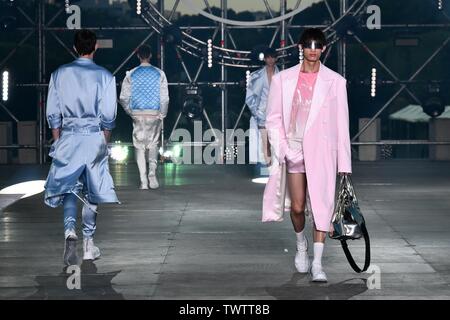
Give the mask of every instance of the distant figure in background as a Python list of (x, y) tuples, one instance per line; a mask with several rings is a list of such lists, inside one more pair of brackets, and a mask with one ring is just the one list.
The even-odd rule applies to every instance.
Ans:
[[(135, 148), (136, 159), (140, 176), (140, 189), (148, 189), (148, 185), (152, 189), (157, 189), (159, 185), (156, 175), (158, 156), (158, 147), (162, 126), (162, 121), (167, 116), (169, 101), (168, 88), (168, 84), (166, 76), (164, 72), (150, 64), (151, 54), (151, 48), (146, 45), (141, 45), (137, 51), (137, 55), (140, 61), (140, 66), (128, 71), (123, 81), (120, 96), (120, 102), (126, 112), (133, 120), (133, 144)], [(148, 149), (148, 155), (149, 169), (147, 176), (146, 163), (146, 152)]]
[[(110, 139), (111, 131), (114, 127), (117, 107), (116, 81), (111, 73), (93, 62), (94, 53), (97, 49), (96, 35), (90, 30), (78, 30), (74, 38), (74, 48), (80, 57), (73, 62), (62, 66), (52, 73), (49, 84), (46, 115), (54, 141), (51, 147), (49, 155), (53, 158), (45, 187), (45, 203), (51, 207), (64, 206), (65, 249), (63, 258), (66, 265), (73, 265), (78, 263), (76, 247), (77, 236), (75, 231), (77, 215), (77, 197), (85, 203), (82, 210), (83, 234), (83, 260), (94, 260), (100, 256), (100, 250), (94, 244), (93, 239), (96, 228), (96, 209), (98, 203), (118, 203), (112, 178), (109, 172), (107, 143)], [(84, 199), (80, 197), (79, 193), (84, 194)]]
[(250, 121), (250, 163), (257, 163), (259, 170), (258, 175), (268, 175), (268, 171), (267, 166), (271, 165), (271, 152), (265, 127), (266, 113), (266, 108), (271, 80), (273, 75), (280, 71), (276, 65), (277, 59), (276, 51), (272, 48), (267, 48), (264, 53), (265, 66), (251, 74), (247, 88), (245, 101), (250, 110), (252, 115)]

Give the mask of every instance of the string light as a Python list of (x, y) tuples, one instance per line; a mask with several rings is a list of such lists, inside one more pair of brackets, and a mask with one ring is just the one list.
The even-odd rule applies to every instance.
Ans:
[(304, 59), (304, 55), (303, 48), (300, 47), (299, 50), (299, 62), (302, 63)]
[(212, 68), (212, 39), (208, 39), (207, 42), (207, 56), (208, 68)]
[(65, 0), (65, 9), (66, 13), (70, 14), (68, 13), (70, 13), (69, 6), (70, 8), (70, 2), (69, 0)]
[(377, 70), (376, 68), (372, 68), (371, 77), (371, 97), (375, 97), (376, 95), (376, 90), (377, 74)]
[(265, 58), (264, 52), (260, 52), (258, 55), (258, 60), (260, 61), (264, 61), (264, 56)]
[(251, 74), (250, 70), (247, 70), (246, 73), (246, 87), (248, 87), (250, 82), (250, 74)]
[(9, 96), (9, 73), (8, 71), (4, 71), (2, 75), (2, 99), (3, 101), (7, 101), (9, 99), (8, 94)]
[(438, 9), (438, 10), (442, 10), (443, 8), (443, 0), (439, 0), (437, 1)]
[(136, 12), (139, 16), (142, 12), (141, 9), (142, 9), (142, 5), (141, 0), (137, 0), (136, 7)]

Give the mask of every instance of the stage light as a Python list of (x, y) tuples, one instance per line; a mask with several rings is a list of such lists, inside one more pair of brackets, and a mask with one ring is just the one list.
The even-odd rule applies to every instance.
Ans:
[(251, 73), (250, 70), (247, 70), (246, 73), (246, 87), (248, 87), (250, 82), (250, 77)]
[(45, 185), (46, 181), (44, 180), (35, 180), (33, 181), (29, 181), (9, 186), (1, 190), (0, 189), (0, 194), (4, 195), (21, 194), (22, 194), (21, 200), (22, 199), (41, 193), (45, 190)]
[(8, 71), (4, 71), (2, 74), (2, 99), (4, 102), (9, 100), (9, 73)]
[(171, 150), (168, 150), (164, 151), (162, 155), (166, 158), (172, 158), (173, 156), (173, 154)]
[(141, 8), (142, 10), (142, 5), (141, 0), (137, 0), (136, 3), (136, 11), (137, 15), (140, 15), (142, 13)]
[(183, 147), (179, 144), (175, 144), (173, 148), (173, 156), (178, 158), (179, 157), (181, 156), (182, 148)]
[(300, 48), (298, 49), (299, 55), (299, 62), (302, 63), (303, 63), (304, 57), (304, 52), (302, 48)]
[(182, 112), (187, 118), (191, 120), (195, 120), (201, 118), (203, 113), (203, 100), (200, 94), (200, 90), (195, 86), (191, 86), (186, 88), (186, 97), (182, 107)]
[(68, 13), (70, 13), (69, 6), (70, 8), (70, 2), (69, 0), (65, 0), (65, 9), (66, 13), (70, 14)]
[(128, 157), (129, 153), (128, 146), (122, 145), (120, 145), (120, 141), (116, 141), (112, 147), (111, 148), (111, 158), (117, 162), (124, 162)]
[(372, 68), (371, 77), (371, 97), (375, 97), (376, 96), (376, 92), (377, 74), (377, 70), (376, 68)]
[(212, 66), (212, 39), (208, 39), (207, 42), (207, 54), (208, 64), (208, 68), (211, 68)]
[(256, 178), (252, 179), (253, 184), (254, 183), (263, 184), (267, 184), (267, 183), (269, 179), (268, 177), (259, 177), (261, 178)]
[(227, 161), (231, 161), (237, 158), (238, 156), (238, 147), (235, 145), (230, 145), (225, 148), (224, 157), (224, 159)]
[(423, 111), (428, 115), (433, 118), (438, 117), (445, 111), (445, 105), (443, 99), (440, 85), (437, 83), (432, 83), (428, 85), (428, 92), (424, 100), (426, 102), (422, 106)]
[(436, 96), (431, 96), (433, 97), (428, 98), (422, 107), (424, 112), (428, 115), (433, 118), (438, 117), (445, 111), (445, 107), (443, 101), (440, 97)]
[(182, 147), (181, 144), (177, 144), (179, 143), (175, 144), (169, 149), (165, 151), (164, 150), (162, 147), (159, 150), (159, 154), (165, 158), (169, 159), (174, 163), (181, 163), (181, 159), (180, 159), (182, 151)]
[(264, 53), (268, 47), (269, 46), (263, 45), (256, 45), (251, 52), (250, 56), (256, 63), (261, 64), (264, 60)]

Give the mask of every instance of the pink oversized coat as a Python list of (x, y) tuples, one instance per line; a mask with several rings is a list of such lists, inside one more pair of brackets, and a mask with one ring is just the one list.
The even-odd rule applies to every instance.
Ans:
[[(310, 112), (306, 124), (303, 140), (303, 149), (307, 181), (307, 208), (312, 214), (317, 229), (321, 231), (330, 231), (330, 225), (334, 210), (336, 177), (338, 172), (344, 172), (351, 173), (351, 153), (349, 131), (349, 120), (347, 99), (346, 80), (342, 76), (321, 64), (314, 89)], [(286, 134), (289, 126), (293, 98), (301, 65), (299, 64), (273, 76), (269, 93), (266, 117), (266, 127), (272, 147), (272, 165), (270, 169), (270, 176), (264, 192), (262, 221), (283, 221), (283, 212), (289, 208), (290, 199), (287, 189), (285, 156), (288, 146)]]

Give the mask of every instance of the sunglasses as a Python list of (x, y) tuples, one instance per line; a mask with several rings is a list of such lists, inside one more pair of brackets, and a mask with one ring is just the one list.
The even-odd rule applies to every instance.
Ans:
[(311, 40), (313, 41), (309, 41), (302, 45), (302, 48), (305, 49), (313, 49), (311, 50), (318, 49), (323, 49), (324, 46), (323, 43), (319, 42), (315, 40)]

